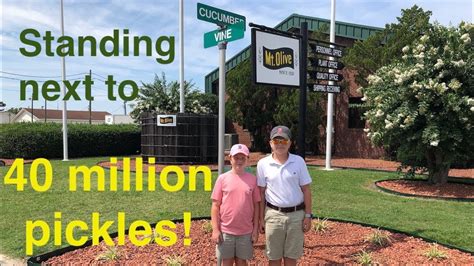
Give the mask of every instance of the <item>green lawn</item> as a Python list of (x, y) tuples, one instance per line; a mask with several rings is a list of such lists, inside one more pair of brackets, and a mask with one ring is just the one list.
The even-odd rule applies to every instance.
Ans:
[[(91, 225), (91, 212), (100, 212), (101, 221), (108, 220), (117, 221), (117, 212), (125, 212), (127, 227), (133, 220), (145, 220), (153, 224), (164, 219), (182, 218), (183, 211), (191, 211), (193, 217), (210, 215), (210, 192), (203, 191), (203, 182), (198, 180), (197, 191), (191, 193), (185, 189), (173, 193), (162, 190), (157, 179), (156, 191), (152, 192), (68, 192), (68, 167), (82, 165), (92, 166), (101, 160), (109, 160), (109, 158), (88, 158), (68, 162), (52, 161), (53, 171), (53, 186), (46, 192), (34, 192), (27, 183), (23, 192), (16, 191), (14, 185), (3, 185), (3, 179), (9, 167), (0, 167), (0, 175), (2, 179), (0, 190), (1, 207), (0, 212), (0, 252), (14, 257), (25, 257), (25, 224), (27, 220), (45, 220), (50, 226), (53, 235), (54, 211), (62, 211), (63, 234), (65, 225), (73, 220), (82, 220)], [(474, 235), (472, 223), (474, 219), (474, 203), (410, 198), (381, 193), (373, 185), (373, 181), (389, 178), (396, 178), (396, 174), (382, 172), (359, 170), (351, 170), (323, 171), (311, 166), (310, 171), (313, 178), (313, 208), (315, 215), (367, 223), (396, 229), (469, 250), (474, 252)], [(34, 254), (40, 254), (59, 248), (54, 246), (51, 238), (47, 246), (34, 248)], [(28, 176), (30, 167), (28, 164), (25, 168), (25, 176)], [(116, 232), (116, 221), (110, 232)], [(67, 244), (63, 236), (63, 247)], [(82, 235), (91, 235), (89, 231)], [(110, 174), (106, 170), (106, 177)]]

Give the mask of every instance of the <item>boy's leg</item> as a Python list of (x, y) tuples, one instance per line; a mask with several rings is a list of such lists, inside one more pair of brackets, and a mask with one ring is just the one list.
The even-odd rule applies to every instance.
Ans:
[(235, 258), (236, 264), (238, 266), (245, 266), (247, 265), (247, 261), (243, 259), (237, 258), (237, 257)]
[(245, 266), (245, 261), (253, 258), (253, 251), (252, 234), (246, 234), (248, 235), (244, 235), (236, 236), (236, 263), (239, 263), (239, 260), (244, 262), (243, 266), (244, 264)]
[(296, 266), (297, 264), (297, 260), (295, 259), (286, 258), (285, 256), (284, 261), (284, 265), (287, 266)]
[(286, 239), (286, 219), (285, 215), (277, 211), (272, 209), (266, 208), (265, 213), (265, 226), (266, 248), (266, 255), (269, 260), (270, 265), (281, 265), (281, 261), (284, 255), (284, 247)]
[(225, 266), (233, 266), (234, 264), (234, 258), (229, 258), (231, 259), (223, 259), (222, 261), (222, 265)]
[(288, 218), (288, 222), (287, 233), (284, 250), (284, 255), (285, 265), (296, 265), (296, 261), (303, 255), (304, 251), (304, 234), (303, 230), (304, 210), (292, 212), (287, 214)]
[[(225, 233), (222, 233), (222, 235), (223, 241), (217, 245), (216, 246), (216, 256), (217, 258), (221, 258), (224, 265), (231, 265), (233, 264), (234, 258), (236, 255), (235, 251), (236, 249), (236, 236)], [(225, 263), (229, 263), (230, 260), (230, 264)]]

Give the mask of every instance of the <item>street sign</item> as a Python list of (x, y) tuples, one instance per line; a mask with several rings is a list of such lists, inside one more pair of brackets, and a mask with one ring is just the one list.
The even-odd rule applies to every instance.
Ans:
[(342, 57), (343, 53), (342, 54), (342, 50), (334, 48), (319, 45), (315, 45), (314, 52), (320, 54), (336, 57)]
[(310, 59), (312, 62), (312, 66), (327, 68), (333, 69), (340, 70), (344, 68), (344, 64), (340, 62), (336, 61), (329, 60), (316, 58), (310, 57)]
[(326, 85), (314, 84), (312, 88), (313, 91), (316, 92), (323, 92), (338, 93), (341, 91), (341, 87), (336, 85)]
[(228, 42), (233, 41), (244, 38), (244, 32), (241, 28), (240, 23), (238, 24), (225, 27), (227, 28), (212, 31), (204, 34), (204, 48), (215, 46), (219, 43), (224, 41)]
[(197, 19), (201, 20), (217, 24), (217, 25), (221, 26), (237, 24), (242, 22), (243, 26), (242, 31), (245, 31), (246, 19), (244, 16), (233, 13), (200, 3), (197, 3)]
[(316, 80), (321, 80), (334, 81), (338, 82), (343, 80), (343, 76), (339, 74), (334, 73), (322, 72), (313, 72), (313, 77), (314, 75)]

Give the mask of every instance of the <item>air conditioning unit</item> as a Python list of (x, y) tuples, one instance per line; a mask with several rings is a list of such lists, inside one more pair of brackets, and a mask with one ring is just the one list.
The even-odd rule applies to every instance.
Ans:
[(226, 150), (230, 150), (233, 145), (239, 143), (238, 135), (236, 134), (225, 134), (224, 139), (224, 149)]

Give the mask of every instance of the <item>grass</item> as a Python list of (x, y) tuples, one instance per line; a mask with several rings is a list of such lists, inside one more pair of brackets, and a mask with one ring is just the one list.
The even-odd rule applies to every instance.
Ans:
[[(146, 192), (146, 175), (144, 175), (145, 191), (115, 192), (96, 192), (68, 191), (68, 167), (82, 165), (92, 166), (102, 159), (108, 162), (109, 158), (86, 158), (67, 162), (51, 161), (53, 168), (53, 184), (47, 192), (35, 192), (28, 183), (23, 192), (16, 191), (14, 186), (0, 183), (0, 197), (2, 204), (0, 208), (0, 253), (15, 257), (25, 257), (25, 224), (27, 220), (45, 220), (50, 226), (52, 235), (47, 245), (33, 249), (35, 255), (51, 251), (60, 248), (53, 245), (53, 234), (54, 212), (62, 212), (61, 221), (64, 235), (65, 227), (71, 220), (84, 220), (90, 227), (92, 212), (99, 212), (101, 222), (108, 220), (114, 221), (108, 232), (117, 232), (117, 212), (126, 212), (126, 229), (134, 220), (143, 220), (153, 223), (166, 219), (183, 219), (183, 212), (192, 211), (192, 217), (210, 216), (211, 199), (209, 191), (203, 191), (203, 182), (198, 178), (197, 191), (187, 191), (187, 174), (184, 189), (177, 192), (167, 192), (162, 189), (157, 175), (156, 192)], [(311, 166), (310, 171), (313, 181), (312, 188), (313, 200), (313, 212), (318, 216), (348, 220), (372, 224), (378, 226), (391, 228), (432, 239), (439, 243), (448, 244), (474, 251), (474, 236), (471, 223), (474, 219), (474, 203), (402, 197), (379, 192), (372, 185), (374, 181), (389, 178), (397, 178), (395, 173), (360, 170), (351, 170), (323, 171)], [(0, 167), (0, 177), (3, 179), (9, 167)], [(76, 238), (83, 235), (90, 236), (90, 230), (83, 232), (79, 231)], [(25, 175), (28, 176), (30, 166), (25, 164)], [(170, 183), (174, 184), (175, 177), (170, 177)], [(41, 232), (34, 232), (35, 237), (39, 237)], [(68, 246), (63, 235), (63, 246)], [(43, 169), (39, 166), (41, 178)], [(212, 173), (215, 182), (216, 173)], [(110, 172), (106, 171), (106, 179)]]

